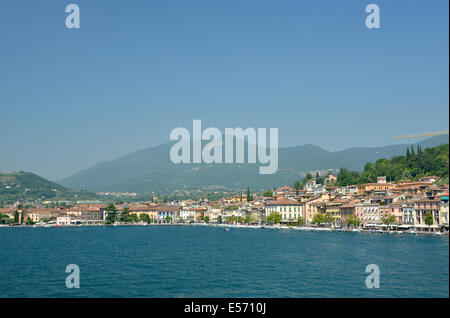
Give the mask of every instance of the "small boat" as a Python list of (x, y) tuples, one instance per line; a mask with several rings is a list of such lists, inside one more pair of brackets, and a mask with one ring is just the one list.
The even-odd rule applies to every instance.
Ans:
[(416, 231), (412, 230), (408, 231), (409, 235), (410, 234), (416, 235), (418, 233)]
[(378, 230), (375, 232), (380, 233), (384, 233), (384, 231), (382, 230)]
[(360, 230), (358, 229), (353, 229), (352, 232), (360, 232)]
[(375, 233), (375, 231), (376, 230), (372, 229), (371, 228), (370, 233)]
[(225, 231), (229, 231), (230, 229), (227, 227), (224, 228)]
[(397, 234), (403, 234), (403, 231), (398, 231)]
[(336, 230), (339, 232), (345, 232), (343, 231), (345, 230), (341, 229)]
[(435, 235), (442, 235), (442, 232), (435, 232), (434, 236)]

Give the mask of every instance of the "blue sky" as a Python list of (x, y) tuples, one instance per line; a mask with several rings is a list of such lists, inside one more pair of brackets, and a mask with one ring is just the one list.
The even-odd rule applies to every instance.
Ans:
[[(31, 171), (51, 179), (61, 178), (105, 160), (111, 160), (132, 151), (167, 142), (171, 129), (182, 126), (192, 130), (192, 119), (201, 119), (204, 127), (278, 127), (280, 146), (301, 145), (309, 142), (329, 150), (337, 150), (355, 146), (375, 146), (395, 143), (393, 136), (448, 128), (448, 88), (449, 82), (448, 1), (354, 1), (247, 0), (107, 1), (63, 0), (31, 1), (0, 1), (0, 171), (19, 170)], [(366, 29), (364, 22), (366, 17), (365, 8), (368, 3), (377, 3), (381, 10), (381, 29)], [(69, 30), (65, 26), (65, 6), (70, 3), (78, 3), (81, 13), (81, 28)]]

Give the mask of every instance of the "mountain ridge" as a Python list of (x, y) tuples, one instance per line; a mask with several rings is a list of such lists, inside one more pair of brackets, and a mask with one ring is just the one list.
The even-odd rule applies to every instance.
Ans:
[[(311, 171), (320, 171), (325, 172), (330, 169), (338, 169), (342, 167), (352, 170), (361, 171), (366, 162), (373, 162), (381, 158), (391, 158), (392, 156), (404, 154), (406, 150), (412, 144), (404, 144), (375, 147), (354, 147), (337, 151), (330, 151), (309, 143), (304, 145), (279, 148), (279, 171), (272, 175), (259, 175), (258, 170), (259, 164), (174, 164), (170, 161), (169, 154), (172, 143), (165, 143), (160, 145), (139, 150), (110, 161), (103, 161), (89, 168), (80, 171), (69, 177), (55, 181), (67, 187), (92, 191), (139, 192), (151, 192), (170, 191), (188, 189), (225, 188), (231, 190), (244, 188), (249, 186), (256, 191), (273, 187), (278, 185), (289, 184)], [(444, 143), (448, 143), (448, 136), (436, 136), (414, 143), (424, 148), (431, 147)]]

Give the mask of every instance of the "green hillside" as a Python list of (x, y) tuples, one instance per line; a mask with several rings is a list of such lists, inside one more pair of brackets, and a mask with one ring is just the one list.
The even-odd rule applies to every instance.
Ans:
[(54, 182), (45, 179), (32, 173), (22, 172), (10, 172), (6, 173), (0, 173), (0, 204), (12, 203), (16, 201), (38, 200), (39, 199), (43, 201), (48, 200), (82, 200), (95, 199), (97, 195), (84, 191), (77, 191), (66, 188)]
[(386, 176), (389, 181), (397, 181), (403, 179), (417, 180), (423, 177), (432, 175), (441, 177), (441, 183), (448, 183), (449, 173), (449, 143), (445, 144), (423, 150), (420, 146), (416, 147), (407, 148), (404, 156), (395, 156), (390, 159), (380, 159), (373, 163), (368, 162), (361, 173), (342, 168), (338, 176), (337, 185), (344, 186), (354, 184), (358, 184), (376, 182), (378, 176)]

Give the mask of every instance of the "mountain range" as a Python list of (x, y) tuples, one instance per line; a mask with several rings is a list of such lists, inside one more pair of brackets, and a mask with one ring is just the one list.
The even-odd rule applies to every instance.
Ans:
[[(391, 145), (382, 147), (358, 147), (337, 151), (328, 151), (320, 147), (310, 144), (279, 149), (278, 171), (274, 174), (268, 175), (259, 174), (259, 164), (173, 164), (168, 156), (173, 143), (166, 143), (161, 145), (133, 152), (115, 160), (102, 162), (92, 167), (56, 182), (66, 187), (98, 192), (102, 191), (147, 193), (152, 192), (166, 192), (178, 190), (240, 190), (249, 187), (254, 191), (267, 190), (281, 185), (292, 184), (296, 180), (300, 179), (308, 172), (319, 172), (323, 174), (330, 170), (337, 170), (342, 167), (352, 170), (361, 171), (367, 162), (373, 162), (381, 158), (390, 158), (397, 155), (404, 155), (410, 144)], [(414, 146), (420, 145), (424, 149), (448, 142), (448, 135), (441, 135), (426, 139), (414, 144)]]
[(60, 200), (89, 200), (98, 198), (95, 194), (84, 191), (80, 191), (68, 189), (54, 182), (48, 180), (32, 173), (19, 171), (20, 172), (14, 172), (0, 173), (0, 205), (13, 203), (17, 201), (38, 200), (44, 201), (49, 200), (57, 201)]

